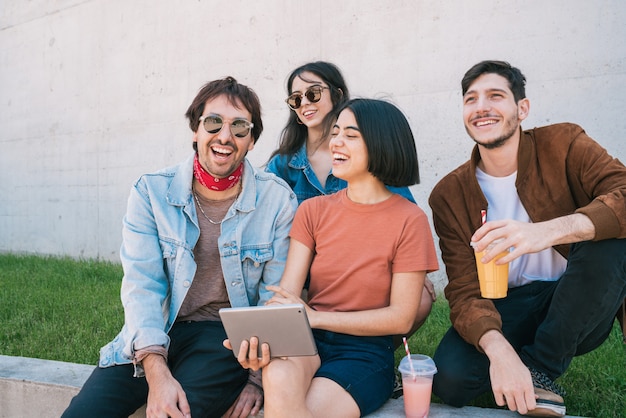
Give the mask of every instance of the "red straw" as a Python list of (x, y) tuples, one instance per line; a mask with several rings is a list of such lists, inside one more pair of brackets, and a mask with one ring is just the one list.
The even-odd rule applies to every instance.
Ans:
[(413, 380), (416, 377), (411, 358), (411, 356), (408, 345), (406, 337), (403, 337), (403, 341), (405, 349), (407, 355), (410, 368), (411, 372), (413, 376)]
[(486, 210), (481, 210), (481, 223), (484, 224), (486, 223)]

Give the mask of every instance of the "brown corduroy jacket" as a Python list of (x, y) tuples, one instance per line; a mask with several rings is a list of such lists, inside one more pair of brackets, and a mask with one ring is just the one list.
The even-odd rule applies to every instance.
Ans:
[[(533, 222), (540, 222), (575, 213), (582, 213), (588, 216), (594, 224), (596, 233), (594, 240), (617, 238), (626, 238), (626, 167), (586, 134), (582, 128), (574, 124), (562, 123), (523, 131), (520, 139), (516, 187), (521, 201)], [(469, 245), (471, 236), (481, 225), (481, 209), (487, 209), (487, 203), (475, 175), (476, 166), (481, 156), (476, 146), (470, 160), (447, 175), (437, 184), (430, 195), (429, 202), (448, 278), (445, 294), (451, 309), (450, 318), (454, 327), (464, 340), (480, 349), (478, 342), (484, 333), (493, 329), (501, 332), (501, 319), (491, 300), (481, 298), (473, 249)], [(567, 259), (569, 250), (568, 244), (553, 247)], [(622, 325), (626, 337), (626, 324)]]

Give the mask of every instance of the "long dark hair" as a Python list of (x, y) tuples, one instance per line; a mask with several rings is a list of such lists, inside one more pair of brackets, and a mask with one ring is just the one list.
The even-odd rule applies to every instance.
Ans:
[[(292, 92), (293, 82), (297, 76), (306, 81), (301, 75), (305, 72), (310, 72), (321, 78), (330, 88), (331, 99), (333, 104), (333, 109), (325, 118), (323, 122), (323, 138), (328, 136), (333, 122), (336, 117), (336, 110), (349, 99), (349, 91), (345, 81), (341, 72), (337, 66), (331, 63), (322, 61), (318, 61), (305, 64), (292, 71), (287, 81), (287, 92), (289, 96)], [(307, 137), (307, 128), (305, 125), (298, 123), (298, 118), (295, 111), (290, 110), (289, 119), (281, 134), (278, 148), (271, 154), (270, 159), (276, 155), (294, 155), (304, 144)]]

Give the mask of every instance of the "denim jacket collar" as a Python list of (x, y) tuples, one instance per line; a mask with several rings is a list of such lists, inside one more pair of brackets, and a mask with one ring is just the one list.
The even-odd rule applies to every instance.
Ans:
[(291, 167), (297, 169), (303, 169), (310, 165), (309, 161), (307, 157), (306, 145), (304, 145), (295, 153), (294, 153), (288, 164)]

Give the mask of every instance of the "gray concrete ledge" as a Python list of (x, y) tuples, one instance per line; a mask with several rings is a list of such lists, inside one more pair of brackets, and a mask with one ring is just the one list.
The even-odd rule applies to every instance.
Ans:
[[(94, 366), (32, 358), (5, 356), (0, 355), (0, 418), (58, 418), (69, 404), (71, 400), (78, 392), (82, 385), (92, 372)], [(145, 418), (145, 408), (141, 408), (131, 418)]]
[[(0, 355), (0, 418), (58, 418), (93, 370), (94, 366), (31, 358), (4, 356)], [(468, 418), (502, 418), (521, 417), (516, 413), (507, 410), (491, 409), (474, 407), (454, 408), (446, 405), (432, 403), (429, 418), (463, 417)], [(401, 397), (397, 400), (391, 399), (380, 409), (371, 415), (367, 418), (390, 418), (404, 417), (403, 401)], [(145, 407), (133, 414), (131, 418), (145, 418)]]

